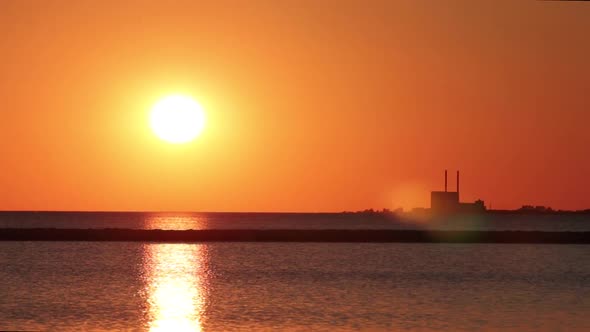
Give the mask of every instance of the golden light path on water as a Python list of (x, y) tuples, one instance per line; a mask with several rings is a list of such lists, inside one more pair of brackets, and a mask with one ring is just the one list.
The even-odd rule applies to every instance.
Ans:
[(205, 246), (198, 244), (146, 244), (144, 248), (145, 266), (147, 310), (147, 326), (150, 331), (201, 331), (206, 299), (206, 290), (205, 281), (207, 270), (207, 255)]

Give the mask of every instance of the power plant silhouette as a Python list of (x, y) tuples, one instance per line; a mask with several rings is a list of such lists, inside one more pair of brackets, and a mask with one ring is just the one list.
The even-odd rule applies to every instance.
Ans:
[(445, 184), (444, 191), (431, 191), (431, 212), (438, 214), (472, 213), (484, 212), (486, 208), (482, 200), (478, 200), (473, 203), (461, 203), (459, 194), (460, 190), (459, 179), (459, 171), (457, 171), (456, 178), (456, 192), (451, 192), (447, 190), (448, 183), (447, 178), (447, 170), (445, 170)]

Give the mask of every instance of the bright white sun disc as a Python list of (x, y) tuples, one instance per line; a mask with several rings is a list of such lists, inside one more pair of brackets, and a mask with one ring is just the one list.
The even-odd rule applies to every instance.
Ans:
[(205, 121), (205, 115), (202, 107), (196, 101), (189, 97), (176, 95), (163, 98), (153, 106), (150, 117), (150, 125), (155, 134), (161, 139), (171, 143), (185, 143), (193, 140), (200, 134), (204, 127)]

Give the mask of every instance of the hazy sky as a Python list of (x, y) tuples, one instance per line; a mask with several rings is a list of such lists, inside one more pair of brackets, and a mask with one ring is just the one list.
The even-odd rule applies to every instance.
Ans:
[[(78, 1), (4, 0), (0, 2), (0, 189), (0, 210), (178, 210), (215, 211), (333, 211), (405, 206), (429, 206), (429, 191), (443, 189), (443, 169), (462, 170), (462, 200), (483, 199), (494, 208), (515, 208), (523, 204), (550, 205), (556, 208), (578, 209), (590, 207), (590, 3), (527, 1), (322, 1)], [(173, 146), (156, 138), (148, 126), (149, 109), (158, 99), (174, 92), (194, 96), (207, 110), (207, 126), (201, 136), (191, 144)]]

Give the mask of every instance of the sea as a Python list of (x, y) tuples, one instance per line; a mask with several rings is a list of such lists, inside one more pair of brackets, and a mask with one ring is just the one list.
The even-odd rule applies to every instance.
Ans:
[[(0, 241), (0, 330), (33, 331), (590, 331), (590, 245), (512, 244), (354, 243), (219, 243), (63, 242)], [(485, 215), (436, 220), (417, 218), (389, 218), (368, 214), (228, 213), (94, 213), (2, 212), (0, 216), (0, 228), (115, 228), (138, 229), (428, 229), (590, 231), (590, 217), (581, 215)]]

